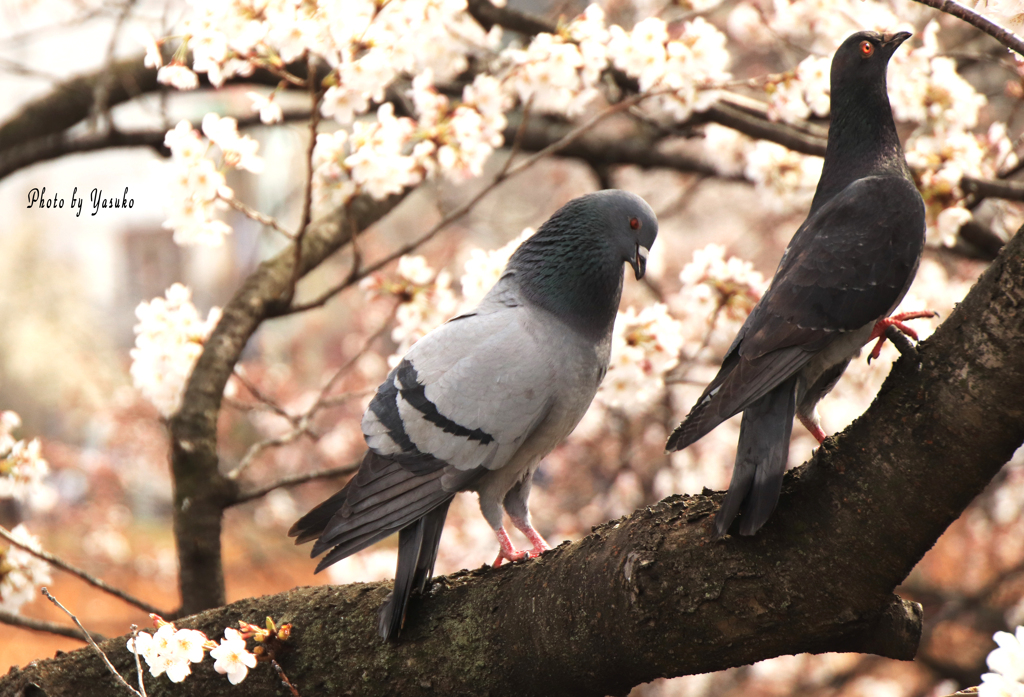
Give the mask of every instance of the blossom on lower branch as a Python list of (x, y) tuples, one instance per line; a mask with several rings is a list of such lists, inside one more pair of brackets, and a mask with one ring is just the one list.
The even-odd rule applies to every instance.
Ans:
[(986, 662), (992, 672), (983, 674), (981, 684), (978, 690), (979, 697), (1024, 697), (1024, 626), (1018, 626), (1014, 634), (1000, 631), (995, 633), (993, 637), (998, 646), (988, 656)]
[(245, 640), (237, 630), (230, 628), (225, 628), (224, 633), (225, 638), (221, 639), (220, 645), (210, 651), (211, 657), (215, 659), (214, 669), (219, 673), (227, 675), (229, 682), (234, 685), (244, 680), (250, 668), (255, 668), (257, 661), (256, 656), (245, 649), (246, 644)]
[[(291, 624), (276, 625), (268, 616), (265, 628), (239, 621), (239, 629), (225, 628), (224, 637), (218, 644), (208, 639), (202, 631), (188, 629), (179, 629), (156, 614), (150, 614), (158, 630), (152, 634), (141, 632), (127, 642), (128, 650), (139, 655), (146, 661), (150, 674), (155, 677), (165, 674), (172, 682), (181, 683), (191, 672), (191, 663), (202, 663), (207, 650), (215, 661), (214, 668), (219, 674), (226, 674), (231, 684), (236, 685), (244, 680), (249, 670), (256, 667), (258, 660), (274, 660), (282, 642), (287, 641), (291, 632)], [(259, 644), (251, 653), (246, 647), (246, 642), (250, 637)]]

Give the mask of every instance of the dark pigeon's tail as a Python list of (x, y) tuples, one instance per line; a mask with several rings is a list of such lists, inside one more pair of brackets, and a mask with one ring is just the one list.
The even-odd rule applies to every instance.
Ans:
[(715, 518), (716, 533), (719, 538), (725, 535), (737, 514), (743, 509), (739, 532), (743, 535), (754, 535), (771, 515), (779, 499), (783, 477), (788, 459), (788, 453), (796, 402), (796, 379), (795, 375), (746, 408), (743, 413), (734, 470), (727, 494)]

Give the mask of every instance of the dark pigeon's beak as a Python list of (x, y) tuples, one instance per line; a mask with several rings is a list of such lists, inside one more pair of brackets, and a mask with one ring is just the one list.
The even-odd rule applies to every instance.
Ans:
[(637, 242), (635, 256), (629, 262), (635, 273), (636, 280), (640, 280), (645, 274), (649, 250), (645, 247), (638, 243)]
[(912, 36), (912, 32), (903, 31), (892, 34), (883, 34), (883, 44), (889, 55), (892, 55), (899, 46), (905, 41)]

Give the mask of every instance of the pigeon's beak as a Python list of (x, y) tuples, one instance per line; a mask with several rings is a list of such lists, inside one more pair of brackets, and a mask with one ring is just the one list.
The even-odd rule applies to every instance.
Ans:
[(649, 249), (638, 243), (636, 245), (636, 252), (634, 258), (629, 262), (634, 270), (636, 280), (640, 280), (645, 274)]
[(883, 44), (890, 55), (905, 41), (912, 36), (911, 32), (903, 31), (892, 34), (883, 34)]

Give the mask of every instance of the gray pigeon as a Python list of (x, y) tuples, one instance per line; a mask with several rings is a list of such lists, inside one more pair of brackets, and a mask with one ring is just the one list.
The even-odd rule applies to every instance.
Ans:
[(742, 510), (740, 534), (752, 535), (768, 520), (778, 501), (787, 460), (794, 413), (821, 443), (825, 438), (815, 409), (865, 343), (881, 336), (890, 323), (909, 333), (899, 320), (932, 314), (914, 313), (887, 318), (905, 295), (915, 275), (924, 244), (925, 209), (903, 154), (887, 97), (886, 74), (890, 56), (911, 34), (904, 32), (888, 35), (862, 31), (847, 38), (837, 51), (831, 65), (831, 123), (822, 173), (808, 216), (787, 247), (772, 282), (739, 331), (719, 371), (686, 418), (668, 439), (668, 451), (683, 449), (738, 412), (743, 412), (734, 471), (727, 494), (715, 520), (717, 536), (724, 536), (738, 513)]
[[(499, 560), (520, 560), (539, 555), (550, 547), (532, 526), (527, 501), (538, 462), (574, 429), (588, 408), (607, 369), (613, 327), (623, 284), (622, 263), (629, 263), (640, 280), (658, 228), (656, 216), (644, 200), (624, 191), (605, 190), (574, 199), (561, 208), (513, 253), (500, 279), (475, 310), (454, 318), (416, 342), (379, 388), (363, 417), (362, 429), (369, 448), (356, 475), (342, 490), (302, 517), (289, 531), (299, 544), (315, 539), (311, 557), (327, 552), (316, 572), (398, 531), (399, 544), (395, 586), (379, 613), (379, 635), (385, 640), (399, 636), (412, 590), (423, 592), (431, 578), (447, 509), (457, 491), (477, 491), (482, 514), (494, 530), (500, 546)], [(502, 524), (502, 507), (534, 546), (530, 551), (516, 551)]]

